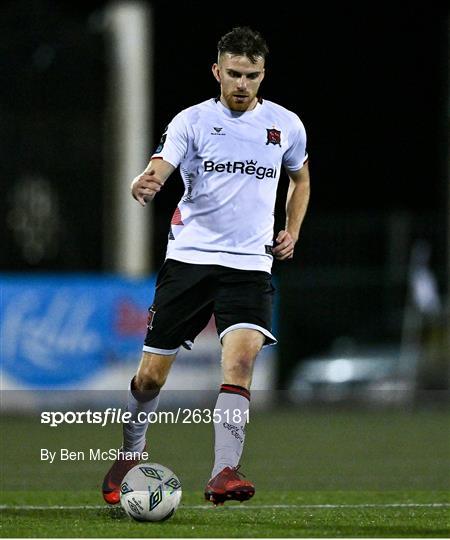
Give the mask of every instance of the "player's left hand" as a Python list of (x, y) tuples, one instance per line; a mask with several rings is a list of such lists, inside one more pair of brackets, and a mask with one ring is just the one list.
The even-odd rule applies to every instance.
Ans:
[(278, 234), (275, 241), (276, 245), (273, 247), (272, 252), (275, 258), (279, 260), (283, 260), (292, 259), (294, 254), (295, 242), (290, 233), (285, 230), (281, 230)]

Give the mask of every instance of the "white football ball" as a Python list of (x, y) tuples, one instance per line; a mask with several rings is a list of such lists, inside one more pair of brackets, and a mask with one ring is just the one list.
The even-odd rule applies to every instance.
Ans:
[(141, 463), (130, 470), (125, 476), (121, 484), (120, 502), (126, 513), (132, 518), (139, 521), (160, 521), (168, 519), (174, 514), (180, 502), (182, 494), (181, 484), (178, 478), (169, 468), (157, 463)]

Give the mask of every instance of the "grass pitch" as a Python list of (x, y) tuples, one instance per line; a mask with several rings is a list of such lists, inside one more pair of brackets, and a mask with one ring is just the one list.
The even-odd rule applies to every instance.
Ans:
[(213, 454), (213, 426), (205, 424), (153, 425), (149, 432), (151, 460), (165, 464), (176, 472), (183, 484), (183, 499), (173, 519), (162, 523), (137, 523), (126, 517), (120, 507), (108, 508), (101, 502), (100, 487), (103, 476), (111, 462), (57, 460), (51, 464), (40, 459), (40, 448), (55, 450), (62, 448), (87, 452), (89, 448), (111, 449), (120, 443), (120, 426), (66, 425), (55, 428), (41, 425), (37, 417), (2, 418), (1, 471), (2, 537), (356, 537), (448, 537), (450, 533), (450, 444), (448, 434), (450, 415), (442, 410), (426, 410), (413, 412), (332, 410), (285, 410), (254, 414), (250, 419), (241, 469), (256, 483), (256, 496), (248, 503), (228, 503), (216, 509), (202, 500), (202, 490), (209, 476)]

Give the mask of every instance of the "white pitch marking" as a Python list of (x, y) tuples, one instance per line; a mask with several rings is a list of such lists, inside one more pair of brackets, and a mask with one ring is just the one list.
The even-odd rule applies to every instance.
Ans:
[[(450, 508), (450, 503), (374, 503), (361, 504), (290, 504), (258, 505), (253, 504), (245, 505), (236, 505), (224, 506), (223, 508), (227, 510), (272, 509), (347, 509), (370, 508)], [(114, 508), (121, 508), (117, 506), (112, 507), (104, 505), (11, 505), (5, 504), (0, 506), (0, 510), (104, 510)], [(209, 510), (216, 508), (212, 505), (180, 505), (181, 509)]]

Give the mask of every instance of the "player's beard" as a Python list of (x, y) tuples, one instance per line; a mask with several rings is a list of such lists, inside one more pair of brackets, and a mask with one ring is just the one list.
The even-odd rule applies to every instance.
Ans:
[(252, 110), (256, 105), (256, 94), (242, 94), (234, 93), (229, 95), (225, 99), (227, 105), (231, 110), (239, 112), (243, 112), (248, 110)]

